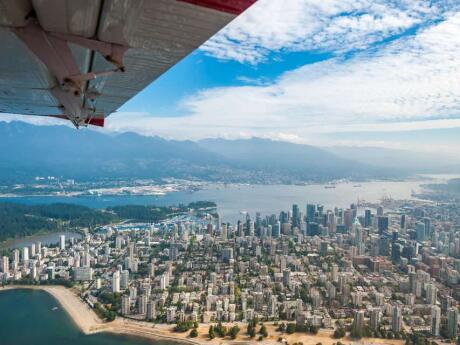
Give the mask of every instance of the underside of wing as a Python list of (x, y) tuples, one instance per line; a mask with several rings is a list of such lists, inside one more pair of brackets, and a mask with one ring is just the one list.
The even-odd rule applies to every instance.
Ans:
[(184, 57), (197, 48), (239, 14), (257, 0), (0, 0), (0, 112), (29, 115), (53, 116), (71, 120), (77, 127), (89, 124), (103, 126), (105, 118)]

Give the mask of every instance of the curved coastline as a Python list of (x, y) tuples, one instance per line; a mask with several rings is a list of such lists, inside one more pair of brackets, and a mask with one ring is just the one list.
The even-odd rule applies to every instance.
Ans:
[[(186, 334), (176, 334), (172, 335), (168, 334), (172, 326), (168, 325), (160, 325), (160, 327), (156, 327), (149, 323), (132, 321), (119, 317), (115, 321), (109, 322), (102, 321), (93, 310), (74, 293), (69, 289), (62, 286), (56, 286), (38, 285), (34, 286), (26, 285), (9, 285), (11, 286), (0, 287), (0, 292), (20, 289), (41, 290), (46, 292), (54, 298), (66, 312), (74, 323), (83, 334), (88, 335), (105, 332), (115, 334), (145, 338), (153, 340), (165, 340), (185, 344), (200, 345), (204, 343), (200, 341), (196, 341), (181, 337)], [(162, 329), (156, 329), (161, 327)]]
[[(254, 338), (249, 338), (244, 334), (245, 324), (238, 323), (241, 330), (236, 340), (217, 338), (210, 340), (207, 336), (209, 324), (200, 324), (198, 329), (199, 337), (192, 339), (188, 337), (188, 332), (184, 333), (177, 333), (173, 332), (173, 325), (167, 324), (155, 324), (118, 317), (113, 322), (105, 322), (100, 319), (93, 310), (70, 289), (60, 286), (49, 286), (43, 285), (39, 286), (17, 285), (0, 287), (0, 292), (17, 289), (32, 289), (45, 291), (53, 297), (67, 313), (83, 334), (88, 335), (105, 332), (109, 333), (153, 340), (161, 340), (175, 342), (179, 344), (204, 345), (220, 345), (224, 344), (233, 345), (252, 345), (261, 344), (279, 345), (279, 335), (276, 334), (274, 325), (266, 323), (270, 335), (261, 342)], [(338, 339), (332, 339), (330, 331), (324, 330), (318, 334), (314, 335), (303, 333), (295, 333), (290, 335), (284, 334), (281, 337), (289, 343), (301, 342), (305, 345), (316, 345), (320, 343), (324, 345), (331, 345), (335, 343), (339, 340), (345, 341), (352, 345), (404, 345), (403, 340), (369, 338), (357, 340), (353, 340), (348, 338)]]
[(85, 334), (93, 334), (101, 331), (104, 326), (104, 322), (92, 311), (92, 309), (70, 290), (62, 286), (40, 285), (33, 286), (29, 285), (9, 285), (4, 287), (0, 287), (0, 292), (19, 289), (40, 290), (45, 291), (54, 298), (67, 313), (79, 329)]

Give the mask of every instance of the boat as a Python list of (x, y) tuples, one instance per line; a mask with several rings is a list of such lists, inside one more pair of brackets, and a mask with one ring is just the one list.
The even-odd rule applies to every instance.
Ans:
[(326, 189), (334, 189), (337, 187), (334, 185), (327, 185), (323, 187)]
[(54, 307), (53, 306), (52, 311), (58, 310), (58, 307)]

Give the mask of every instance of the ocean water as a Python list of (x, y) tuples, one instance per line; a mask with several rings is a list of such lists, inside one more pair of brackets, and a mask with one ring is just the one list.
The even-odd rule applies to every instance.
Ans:
[[(21, 289), (0, 292), (0, 345), (32, 345), (36, 344), (57, 345), (142, 345), (150, 344), (159, 345), (178, 345), (178, 343), (163, 341), (155, 341), (138, 338), (116, 335), (102, 333), (93, 335), (85, 335), (78, 329), (65, 311), (53, 297), (44, 291), (34, 290)], [(51, 310), (55, 307), (59, 308), (56, 310)]]
[[(192, 192), (175, 192), (162, 196), (91, 196), (83, 197), (45, 196), (0, 198), (0, 201), (19, 202), (29, 204), (38, 204), (59, 202), (72, 203), (98, 208), (120, 205), (134, 204), (163, 206), (168, 205), (186, 204), (195, 201), (203, 200), (216, 202), (222, 221), (228, 221), (234, 223), (239, 219), (245, 219), (242, 213), (247, 212), (253, 216), (259, 211), (263, 215), (279, 214), (280, 210), (289, 210), (296, 202), (304, 212), (306, 203), (323, 204), (327, 210), (336, 207), (349, 207), (351, 203), (355, 203), (359, 200), (376, 203), (384, 197), (391, 197), (395, 199), (411, 199), (413, 193), (421, 192), (421, 185), (434, 182), (425, 177), (415, 180), (401, 181), (377, 181), (357, 183), (351, 182), (334, 184), (335, 188), (327, 188), (322, 184), (298, 185), (251, 185), (233, 184), (229, 185), (211, 184), (198, 191)], [(445, 177), (435, 178), (434, 181), (445, 180)]]
[(73, 237), (77, 239), (81, 238), (82, 236), (81, 234), (73, 232), (69, 232), (63, 231), (64, 232), (50, 233), (46, 233), (28, 236), (26, 237), (8, 240), (9, 241), (0, 242), (0, 249), (7, 248), (21, 248), (26, 246), (30, 246), (34, 243), (39, 241), (42, 245), (46, 245), (55, 244), (59, 243), (60, 235), (65, 235), (66, 241)]

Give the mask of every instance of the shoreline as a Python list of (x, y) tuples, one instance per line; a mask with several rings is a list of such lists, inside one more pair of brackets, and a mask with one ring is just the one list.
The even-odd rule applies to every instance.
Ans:
[(74, 323), (83, 333), (88, 335), (96, 333), (101, 330), (97, 327), (104, 325), (103, 321), (99, 318), (93, 310), (69, 289), (62, 286), (52, 285), (47, 286), (27, 285), (10, 285), (0, 288), (0, 293), (3, 291), (8, 291), (22, 289), (45, 291), (55, 299), (72, 320)]
[(56, 234), (67, 233), (71, 233), (78, 234), (81, 236), (83, 236), (78, 229), (73, 229), (75, 230), (70, 230), (48, 231), (40, 231), (31, 235), (24, 236), (15, 238), (10, 238), (3, 241), (0, 241), (0, 250), (12, 249), (16, 248), (12, 245), (16, 242), (21, 241), (35, 241), (37, 237), (48, 236)]
[[(62, 286), (48, 286), (44, 285), (40, 286), (26, 285), (11, 285), (0, 288), (0, 292), (23, 289), (44, 291), (53, 297), (67, 314), (79, 330), (86, 335), (90, 335), (105, 332), (113, 334), (123, 335), (152, 340), (166, 340), (184, 344), (201, 345), (204, 343), (179, 336), (184, 334), (173, 333), (170, 329), (174, 325), (157, 325), (145, 322), (132, 321), (118, 316), (116, 320), (109, 322), (105, 322), (100, 319), (94, 311), (73, 292), (69, 289)], [(161, 330), (156, 328), (165, 328)], [(162, 334), (166, 332), (171, 334)]]
[(241, 328), (236, 340), (217, 338), (210, 340), (207, 335), (210, 324), (199, 324), (198, 330), (199, 336), (195, 338), (188, 338), (189, 332), (179, 333), (173, 332), (173, 324), (155, 324), (143, 321), (137, 321), (117, 316), (113, 322), (103, 322), (90, 307), (77, 296), (73, 291), (62, 286), (38, 286), (14, 285), (0, 288), (0, 292), (18, 289), (42, 290), (48, 293), (58, 302), (75, 324), (85, 335), (89, 335), (104, 332), (152, 340), (164, 340), (183, 344), (202, 345), (208, 344), (213, 345), (227, 344), (232, 345), (280, 344), (279, 338), (285, 339), (290, 344), (301, 342), (305, 345), (315, 345), (319, 343), (323, 345), (332, 345), (340, 341), (345, 344), (356, 345), (404, 345), (404, 340), (370, 338), (354, 340), (348, 338), (334, 339), (330, 330), (322, 330), (316, 335), (303, 333), (281, 334), (276, 331), (273, 323), (265, 323), (268, 330), (269, 336), (262, 341), (258, 341), (258, 335), (254, 338), (250, 338), (245, 334), (246, 324), (235, 322)]

